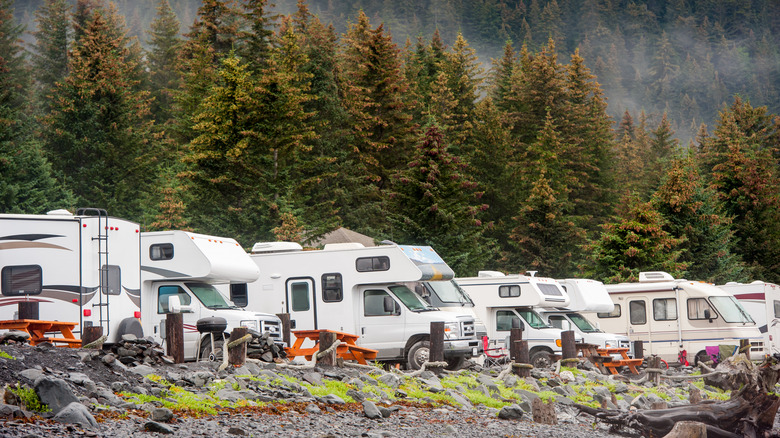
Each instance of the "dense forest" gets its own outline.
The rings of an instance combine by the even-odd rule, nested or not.
[[[677,277],[718,282],[761,279],[780,283],[780,137],[778,113],[780,6],[774,1],[699,1],[611,2],[607,0],[358,2],[286,1],[274,6],[265,0],[25,1],[0,0],[0,213],[43,213],[53,208],[100,207],[117,216],[140,222],[144,230],[181,229],[234,237],[247,248],[257,241],[283,239],[306,243],[339,226],[400,243],[432,245],[461,276],[483,269],[534,271],[553,277],[585,276],[608,282],[635,280],[640,270],[666,270]]]

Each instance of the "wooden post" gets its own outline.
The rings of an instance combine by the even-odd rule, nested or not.
[[[319,353],[326,350],[333,345],[333,344],[337,339],[337,333],[324,330],[319,333]],[[333,351],[326,355],[322,357],[318,358],[317,363],[322,365],[331,366],[335,366],[337,362],[336,361],[336,348]]]
[[[292,346],[291,341],[291,319],[289,313],[281,313],[275,315],[280,318],[282,325],[281,329],[282,331],[282,339],[288,348]]]
[[[637,340],[633,342],[634,348],[634,358],[639,359],[644,359],[643,342],[642,340]]]
[[[184,363],[184,357],[183,326],[183,315],[180,313],[170,313],[166,315],[166,349],[168,356],[172,357],[175,363]]]
[[[87,326],[83,328],[82,338],[81,336],[82,342],[82,346],[89,344],[95,341],[101,337],[103,333],[103,326]]]
[[[751,345],[749,340],[747,339],[741,339],[740,342],[740,346],[739,351],[740,353],[744,353],[747,359],[750,360],[750,349]]]
[[[517,342],[522,340],[522,329],[518,328],[511,328],[510,333],[510,343],[509,347],[510,357],[511,360],[517,363],[519,358],[520,351],[519,349],[519,345]]]
[[[649,381],[652,381],[656,386],[660,384],[660,372],[656,371],[648,371]],[[660,359],[657,355],[653,355],[648,362],[649,364],[649,368],[654,369],[659,369],[661,364]]]
[[[444,321],[430,322],[430,339],[429,362],[444,362]],[[427,367],[426,369],[430,370],[436,373],[440,373],[443,371],[443,367],[438,366],[434,367]]]
[[[18,303],[18,319],[39,320],[39,303],[36,301],[22,301]]]
[[[570,366],[575,366],[579,361],[577,358],[577,351],[575,343],[575,334],[573,330],[569,330],[561,332],[562,352],[562,358],[561,365]]]
[[[228,361],[230,365],[237,366],[241,366],[245,364],[247,351],[247,343],[242,343],[232,348],[228,348]],[[245,327],[236,327],[231,332],[228,342],[228,344],[243,337],[248,333],[248,329]]]
[[[510,353],[510,357],[513,362],[513,373],[520,377],[529,377],[531,368],[528,347],[528,341],[522,340],[522,329],[518,328],[512,328],[510,332],[510,343],[509,347]]]

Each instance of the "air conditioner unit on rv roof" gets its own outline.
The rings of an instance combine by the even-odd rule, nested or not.
[[[665,272],[659,271],[652,271],[650,272],[640,272],[639,277],[639,282],[649,282],[668,281],[672,281],[675,279],[671,275]]]

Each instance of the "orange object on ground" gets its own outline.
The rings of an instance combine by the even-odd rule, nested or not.
[[[312,355],[319,353],[319,337],[321,332],[326,332],[335,333],[337,340],[343,342],[336,348],[337,356],[346,360],[354,360],[361,364],[367,364],[367,360],[372,360],[376,358],[378,351],[356,345],[358,335],[329,330],[296,330],[291,332],[297,338],[292,346],[285,349],[287,356],[291,359],[298,356],[304,356],[307,360],[311,360]],[[302,345],[306,339],[310,339],[314,342],[314,346],[303,348]]]
[[[81,340],[75,338],[72,331],[78,323],[73,322],[51,321],[47,321],[24,319],[19,320],[6,320],[0,321],[0,329],[14,330],[18,330],[26,332],[31,335],[30,342],[31,345],[36,345],[43,342],[50,342],[54,344],[63,343],[68,347],[77,348],[81,346]],[[62,334],[61,338],[46,336],[46,333],[55,333],[58,332]]]

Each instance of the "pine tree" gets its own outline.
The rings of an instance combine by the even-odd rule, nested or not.
[[[704,184],[698,170],[692,153],[672,160],[670,169],[664,177],[661,186],[653,196],[653,205],[667,220],[666,230],[674,237],[680,239],[683,252],[678,260],[687,264],[686,278],[722,284],[729,281],[746,281],[744,267],[735,253],[735,239],[730,218],[726,216],[718,201],[716,193]]]
[[[61,82],[67,74],[68,59],[67,55],[69,40],[69,16],[70,6],[66,0],[47,0],[35,13],[37,29],[33,34],[35,38],[35,50],[32,55],[33,75],[37,85],[37,99],[44,110],[49,105],[43,103],[51,92],[57,82]]]
[[[626,214],[617,221],[605,223],[601,235],[587,246],[590,251],[587,263],[582,268],[586,277],[596,279],[606,283],[629,282],[636,282],[641,271],[664,271],[679,279],[687,267],[686,263],[679,261],[683,251],[678,248],[681,242],[664,230],[665,221],[662,215],[654,209],[650,203],[634,199],[629,201]]]
[[[457,154],[462,153],[473,128],[473,121],[478,94],[482,83],[483,72],[478,62],[476,52],[468,44],[459,31],[451,52],[447,54],[447,60],[444,69],[447,79],[447,87],[451,92],[455,102],[452,111],[452,125],[449,131],[449,139],[450,149]]]
[[[148,61],[151,86],[151,93],[155,100],[152,106],[152,113],[158,124],[165,124],[173,117],[172,106],[174,102],[173,95],[179,84],[179,75],[177,70],[178,58],[181,49],[182,41],[179,36],[180,24],[175,13],[167,0],[159,0],[156,18],[151,24],[149,42],[150,48],[147,52],[146,57]]]
[[[491,74],[490,89],[490,95],[493,99],[495,105],[503,111],[507,111],[507,107],[505,104],[505,99],[510,90],[512,82],[512,76],[517,63],[516,55],[512,46],[511,41],[507,41],[504,46],[503,57],[497,60],[493,60],[493,65]]]
[[[101,9],[95,8],[82,31],[81,38],[74,46],[69,58],[69,74],[57,89],[50,113],[44,121],[44,135],[47,150],[57,171],[64,176],[66,184],[72,188],[81,204],[106,208],[114,215],[140,220],[146,211],[143,195],[151,192],[151,185],[156,173],[153,167],[156,154],[155,143],[150,133],[148,93],[136,91],[137,82],[128,73],[136,68],[126,46],[123,29],[111,28]]]
[[[481,212],[489,207],[485,204],[479,204],[481,193],[474,182],[464,177],[465,164],[455,156],[449,153],[440,130],[434,125],[429,127],[412,160],[408,164],[408,168],[397,175],[398,183],[391,199],[390,219],[394,226],[388,238],[410,244],[433,246],[436,250],[459,275],[475,275],[479,269],[483,268],[490,254],[483,235],[485,227],[480,218]]]

